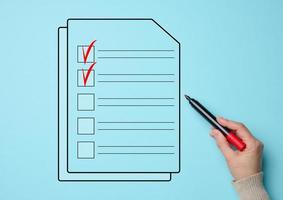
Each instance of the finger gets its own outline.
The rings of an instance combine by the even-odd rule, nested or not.
[[[222,117],[218,117],[217,120],[220,124],[232,130],[235,130],[237,135],[240,137],[244,139],[247,138],[251,138],[253,137],[249,131],[245,126],[245,125],[239,122],[234,121],[226,119]]]
[[[226,119],[222,117],[217,117],[217,120],[220,124],[233,130],[237,130],[235,131],[242,129],[244,129],[245,128],[243,124],[239,122],[234,121]]]
[[[221,132],[216,129],[214,129],[211,131],[211,135],[215,140],[216,142],[218,147],[226,159],[230,159],[229,158],[235,155],[235,153],[224,136],[223,136]]]

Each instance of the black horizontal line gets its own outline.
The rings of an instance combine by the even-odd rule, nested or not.
[[[107,74],[101,73],[97,75],[146,75],[153,76],[151,75],[164,76],[162,75],[167,76],[165,75],[171,76],[176,74]]]
[[[100,82],[175,82],[173,81],[97,81]]]
[[[97,98],[100,99],[175,99],[173,98],[123,98],[117,97],[118,98],[114,97],[109,98],[111,97],[107,98],[109,97],[105,98],[104,97],[102,98]]]
[[[175,106],[173,105],[109,105],[105,104],[105,105],[102,104],[97,106],[134,106],[132,107],[137,106],[146,106],[144,107],[148,106],[152,107],[155,106],[160,107],[171,106]]]
[[[102,59],[173,59],[176,57],[124,57],[118,56],[120,57],[116,56],[110,56],[112,57],[108,56],[110,57],[105,56],[101,56],[97,58]]]
[[[97,153],[100,154],[176,154],[174,153]]]
[[[175,123],[173,122],[97,122],[100,123]]]
[[[174,147],[176,146],[163,145],[157,146],[159,145],[155,146],[157,145],[150,146],[152,145],[143,145],[145,146],[139,145],[129,145],[131,146],[123,145],[102,145],[97,147],[104,147],[102,148],[107,147],[127,147],[125,148],[130,147],[130,148],[135,147]]]
[[[147,51],[154,51],[169,52],[174,52],[174,50],[165,49],[161,50],[162,49],[153,49],[149,50],[148,48],[148,50],[142,49],[101,49],[97,51],[106,52],[111,52],[115,51],[113,52],[117,51],[115,52],[120,51],[133,51],[138,52],[138,51],[142,52],[142,51],[146,52]]]
[[[100,130],[176,130],[174,129],[97,129]]]

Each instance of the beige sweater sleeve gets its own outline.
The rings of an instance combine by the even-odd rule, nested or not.
[[[263,181],[262,183],[263,177],[263,173],[261,172],[254,175],[241,179],[237,181],[233,181],[233,185],[237,192],[240,198],[240,200],[269,200],[269,197],[263,185]]]

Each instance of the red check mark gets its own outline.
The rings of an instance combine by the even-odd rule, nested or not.
[[[91,50],[93,47],[95,45],[93,44],[97,41],[95,40],[91,42],[88,47],[86,52],[85,54],[84,47],[82,47],[83,59],[84,63],[86,63]]]
[[[90,74],[96,63],[95,61],[93,64],[91,64],[87,71],[86,75],[85,76],[84,69],[82,69],[83,79],[84,86],[86,86],[88,78],[89,78]]]

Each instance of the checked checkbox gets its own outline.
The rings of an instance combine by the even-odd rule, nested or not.
[[[87,82],[83,75],[83,71],[84,70],[80,69],[78,70],[77,71],[77,86],[80,87],[94,87],[95,85],[95,71],[93,70],[90,71],[89,76],[87,80]],[[85,71],[87,71],[86,69]]]
[[[97,41],[95,40],[93,41],[88,45],[78,45],[77,48],[77,62],[80,63],[93,63],[95,60],[95,48],[94,43]]]

